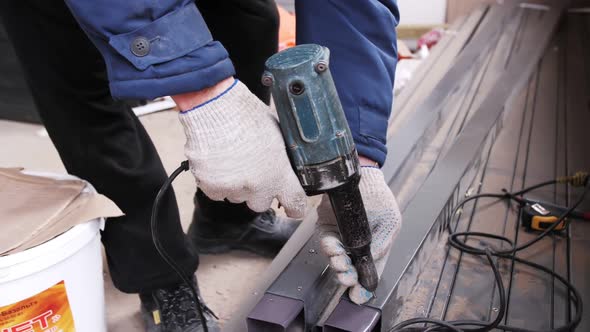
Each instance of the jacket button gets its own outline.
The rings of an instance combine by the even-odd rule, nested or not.
[[[131,50],[134,55],[138,57],[142,57],[147,55],[149,53],[150,49],[150,42],[144,37],[137,37],[132,41],[131,46]]]

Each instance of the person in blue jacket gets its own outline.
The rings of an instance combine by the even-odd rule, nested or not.
[[[44,124],[68,172],[87,180],[121,207],[126,216],[108,219],[102,238],[111,275],[116,287],[124,292],[139,293],[142,313],[148,331],[201,331],[203,324],[196,312],[190,291],[160,257],[152,244],[149,224],[151,207],[156,194],[168,176],[145,129],[123,100],[151,98],[170,95],[178,105],[180,122],[186,135],[185,151],[197,184],[193,222],[186,237],[181,227],[174,193],[170,191],[163,199],[161,209],[161,241],[176,262],[190,275],[197,269],[199,253],[219,253],[234,249],[243,249],[273,257],[298,226],[296,219],[277,216],[269,205],[276,198],[291,218],[302,218],[306,208],[306,197],[289,164],[277,122],[269,107],[270,93],[260,82],[264,61],[277,50],[278,16],[273,0],[126,0],[65,0],[2,0],[0,4],[0,16],[22,66]],[[399,210],[379,168],[385,162],[387,125],[392,105],[394,75],[397,58],[395,27],[400,20],[396,0],[297,0],[297,44],[314,43],[328,47],[331,52],[331,69],[363,166],[360,187],[373,233],[373,254],[381,273],[386,254],[400,225]],[[321,233],[321,247],[342,284],[350,288],[349,297],[358,304],[369,300],[372,295],[358,284],[356,273],[340,241],[330,208],[322,201],[318,228]]]

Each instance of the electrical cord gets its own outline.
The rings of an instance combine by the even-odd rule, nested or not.
[[[549,274],[564,285],[571,297],[570,301],[575,309],[575,315],[571,321],[565,325],[546,331],[551,332],[560,332],[573,331],[580,322],[582,317],[583,306],[580,293],[570,282],[560,275],[545,267],[530,261],[516,257],[516,253],[533,245],[548,235],[561,223],[565,223],[565,228],[569,227],[570,219],[566,219],[582,202],[590,189],[589,173],[584,172],[578,172],[573,176],[563,177],[533,185],[517,192],[511,193],[504,189],[502,194],[490,193],[484,193],[475,195],[462,200],[454,209],[447,226],[449,234],[448,242],[450,246],[462,252],[478,256],[485,256],[492,270],[499,295],[499,308],[498,313],[493,321],[471,320],[462,320],[446,321],[433,318],[423,317],[410,319],[399,323],[388,331],[411,331],[432,332],[437,331],[486,332],[496,328],[501,330],[515,332],[539,332],[539,331],[500,324],[506,313],[507,302],[506,292],[498,266],[493,262],[493,257],[512,260]],[[581,186],[585,188],[578,200],[570,207],[548,228],[534,238],[521,245],[517,245],[507,238],[496,234],[469,231],[461,232],[453,232],[450,221],[457,215],[456,223],[459,222],[461,209],[469,202],[483,198],[491,198],[514,201],[522,207],[525,203],[519,196],[539,188],[558,183],[568,183],[573,186]],[[479,248],[467,244],[468,237],[476,237],[497,240],[508,244],[510,248],[503,250],[495,250],[491,247]],[[420,327],[409,327],[417,324],[431,325]]]
[[[207,320],[205,316],[205,312],[218,319],[214,312],[204,304],[199,295],[198,283],[195,275],[194,278],[194,284],[191,280],[192,275],[187,275],[182,269],[170,256],[163,247],[159,239],[158,224],[158,216],[160,201],[178,175],[183,172],[189,170],[189,163],[186,159],[170,176],[164,183],[157,194],[153,204],[151,216],[151,233],[154,246],[162,258],[176,273],[180,278],[190,289],[197,308],[197,312],[203,324],[203,328],[204,332],[208,332]]]

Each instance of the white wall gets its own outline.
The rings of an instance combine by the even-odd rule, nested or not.
[[[412,24],[426,25],[441,24],[445,22],[446,14],[446,0],[398,0],[398,4],[400,11],[400,25],[414,25]]]

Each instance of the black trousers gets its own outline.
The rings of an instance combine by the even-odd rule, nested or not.
[[[117,288],[125,292],[142,292],[181,281],[159,256],[152,243],[150,229],[150,213],[155,196],[167,176],[157,152],[142,124],[123,101],[112,100],[109,92],[105,66],[99,53],[76,23],[62,0],[1,0],[0,15],[21,63],[43,122],[68,172],[91,182],[99,192],[109,197],[125,212],[125,216],[108,220],[102,237],[112,278]],[[268,103],[270,98],[268,90],[260,84],[264,61],[278,49],[278,14],[273,0],[198,0],[197,4],[214,37],[225,45],[236,68],[237,75],[259,98]],[[174,259],[189,273],[195,272],[198,264],[198,257],[191,248],[181,227],[175,194],[171,190],[162,200],[159,231],[162,243]],[[209,200],[202,192],[195,197],[205,214],[216,215],[223,219],[223,214],[254,215],[244,204],[237,205]]]

